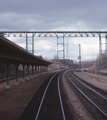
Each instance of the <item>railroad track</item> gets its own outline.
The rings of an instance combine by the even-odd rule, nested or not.
[[[95,88],[81,79],[76,76],[71,72],[68,72],[66,75],[67,79],[71,82],[71,87],[75,88],[74,89],[74,90],[79,97],[83,103],[87,108],[89,111],[93,116],[96,120],[107,120],[107,93],[104,92],[96,88]]]
[[[59,74],[55,74],[50,80],[46,88],[41,101],[37,114],[35,120],[51,119],[59,119],[66,120],[64,111],[62,102],[60,90],[59,83],[60,74],[58,75]]]
[[[72,115],[73,114],[69,113],[69,108],[67,108],[66,102],[65,104],[65,99],[61,89],[60,83],[61,81],[60,82],[62,72],[59,72],[55,74],[45,81],[44,83],[38,91],[32,100],[29,104],[26,109],[20,117],[19,120],[68,120],[66,119],[74,120],[72,119]],[[64,99],[64,100],[62,99],[63,97]]]

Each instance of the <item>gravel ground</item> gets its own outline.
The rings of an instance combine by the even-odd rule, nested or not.
[[[106,93],[107,91],[107,76],[96,75],[95,77],[95,74],[90,73],[86,72],[82,73],[83,72],[74,72],[74,74],[81,78],[85,81],[98,88],[105,91]]]

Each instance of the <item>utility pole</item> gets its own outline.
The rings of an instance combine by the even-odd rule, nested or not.
[[[68,45],[68,40],[67,38],[67,43],[66,54],[66,59],[69,59],[69,47],[68,49],[69,45],[68,47],[69,43]]]
[[[97,74],[97,67],[96,58],[95,60],[95,78]]]
[[[79,65],[80,63],[79,69],[81,69],[81,45],[79,43],[79,59],[78,57],[79,61]]]

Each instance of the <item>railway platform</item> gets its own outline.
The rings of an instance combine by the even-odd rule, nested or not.
[[[6,90],[5,88],[6,82],[4,82],[0,83],[0,120],[17,120],[20,116],[28,104],[35,94],[39,88],[43,83],[52,73],[52,72],[48,73],[47,73],[39,76],[23,83],[22,80],[22,78],[19,79],[19,85],[17,86],[14,85],[15,81],[15,79],[10,81],[11,90],[10,88],[10,90]]]

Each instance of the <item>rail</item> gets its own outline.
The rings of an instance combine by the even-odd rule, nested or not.
[[[106,97],[100,93],[89,86],[85,84],[79,79],[71,73],[69,75],[71,76],[68,76],[68,74],[66,74],[67,78],[78,91],[88,100],[91,104],[97,108],[97,111],[98,109],[101,113],[101,117],[100,115],[101,118],[99,119],[103,118],[102,113],[105,117],[106,119],[107,117],[107,110],[106,112],[107,106],[106,108],[107,101],[107,97]],[[98,115],[99,113],[92,110],[93,111],[89,111],[92,112],[93,116],[98,119],[99,116]]]

